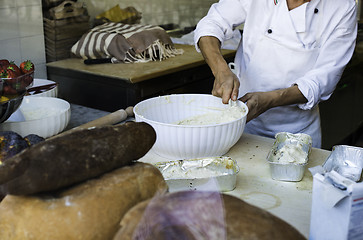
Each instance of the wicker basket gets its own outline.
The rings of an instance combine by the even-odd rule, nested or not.
[[[47,62],[50,62],[68,58],[71,56],[71,48],[81,37],[85,33],[90,29],[89,16],[79,16],[77,17],[71,17],[58,20],[55,20],[44,18],[44,30],[45,42],[46,54]]]

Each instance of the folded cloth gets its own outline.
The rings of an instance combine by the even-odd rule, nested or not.
[[[123,63],[136,62],[160,61],[183,53],[183,49],[176,49],[169,36],[165,31],[165,30],[158,26],[134,24],[132,25],[121,23],[110,22],[95,27],[83,35],[79,41],[73,45],[71,52],[75,55],[84,59],[93,59],[110,58],[112,63],[125,62]]]
[[[118,3],[117,5],[116,5],[110,9],[95,17],[95,23],[99,22],[103,23],[108,22],[117,22],[122,23],[133,24],[140,23],[140,19],[142,18],[142,13],[138,11],[133,7],[132,6],[121,9]]]

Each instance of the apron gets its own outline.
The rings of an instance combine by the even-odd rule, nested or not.
[[[290,17],[288,12],[279,9],[275,14],[281,21],[281,14],[285,14],[284,24],[286,24],[291,36],[287,40],[285,44],[277,41],[268,36],[273,33],[262,34],[260,39],[256,44],[254,51],[244,73],[239,73],[240,82],[239,97],[241,97],[248,92],[266,91],[270,91],[289,87],[294,84],[295,79],[304,76],[308,71],[312,69],[318,57],[319,51],[319,44],[316,44],[316,48],[306,49],[297,46],[302,43],[299,40],[291,20],[285,17]],[[270,109],[246,124],[245,132],[249,133],[273,138],[277,132],[304,133],[310,135],[313,140],[313,146],[321,148],[321,134],[319,109],[317,105],[312,110],[302,110],[296,104],[285,106],[277,107]],[[316,42],[319,42],[322,31],[317,31],[316,36]],[[322,25],[321,22],[322,16],[316,16],[320,18],[318,27]],[[285,4],[287,9],[286,0],[279,3]],[[288,43],[293,43],[296,39],[296,46]]]

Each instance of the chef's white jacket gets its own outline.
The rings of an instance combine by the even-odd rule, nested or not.
[[[214,36],[222,42],[233,35],[233,30],[238,26],[244,23],[242,40],[237,50],[235,61],[238,76],[241,84],[239,94],[241,98],[246,92],[261,91],[267,91],[288,87],[295,83],[308,101],[305,103],[268,111],[246,125],[248,132],[266,136],[273,137],[275,133],[283,131],[294,132],[304,132],[313,136],[314,147],[319,147],[321,142],[319,113],[317,105],[321,101],[327,100],[333,92],[342,74],[354,51],[357,30],[356,7],[356,0],[312,0],[290,11],[288,10],[286,0],[219,0],[221,1],[212,5],[207,15],[199,22],[195,31],[195,39],[196,49],[200,51],[197,44],[201,36]]]

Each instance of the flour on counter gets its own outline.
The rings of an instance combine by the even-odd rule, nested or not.
[[[177,122],[174,124],[181,125],[207,125],[218,124],[233,121],[242,117],[242,116],[245,112],[245,110],[238,106],[232,106],[225,108],[215,109],[216,111],[204,114],[193,116],[189,118]]]

